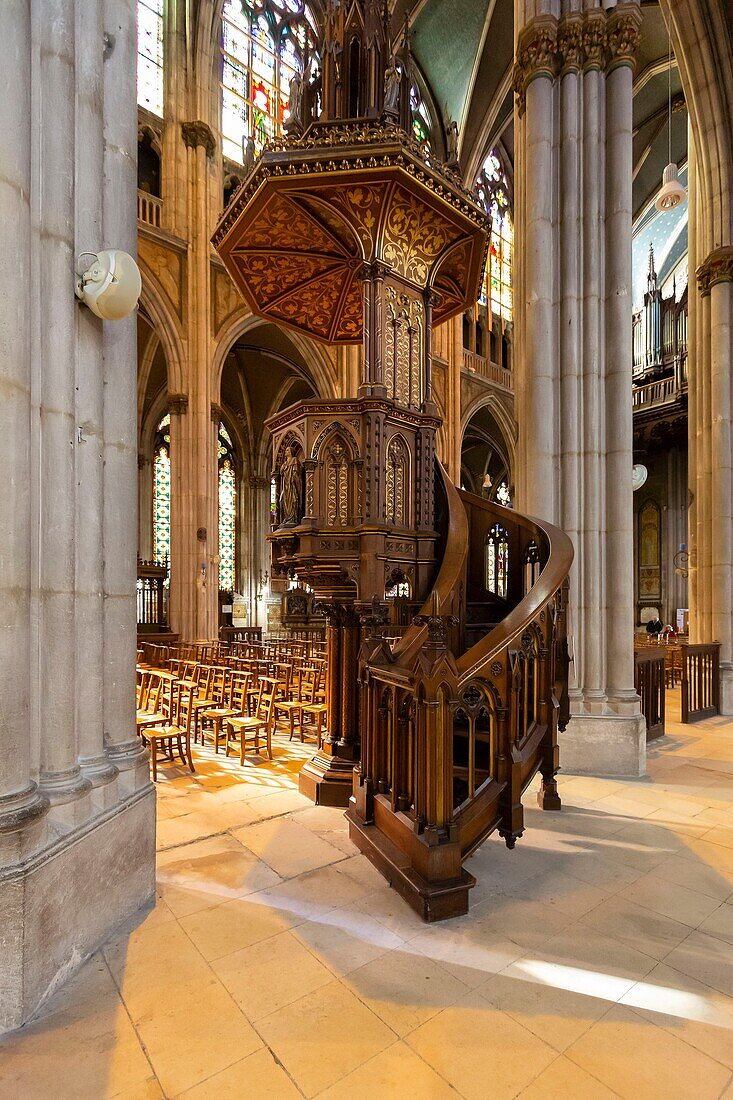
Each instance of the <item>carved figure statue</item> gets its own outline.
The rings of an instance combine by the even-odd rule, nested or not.
[[[384,102],[383,113],[390,118],[397,119],[399,112],[401,74],[395,63],[393,58],[385,72],[384,81]]]
[[[279,501],[280,505],[280,526],[295,525],[300,521],[302,512],[302,493],[301,464],[298,458],[294,453],[292,447],[287,446],[280,470],[281,489]]]
[[[446,135],[447,149],[447,165],[453,167],[458,165],[458,126],[456,121],[451,121],[448,126]]]
[[[243,140],[243,164],[245,173],[248,173],[254,165],[255,157],[255,148],[254,139],[250,136]]]
[[[303,79],[301,74],[297,69],[290,80],[288,106],[289,116],[284,126],[287,131],[299,132],[302,128],[303,124]]]

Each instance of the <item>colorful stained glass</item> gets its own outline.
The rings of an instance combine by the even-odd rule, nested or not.
[[[431,143],[431,125],[429,113],[424,103],[416,86],[412,85],[410,92],[410,102],[411,110],[413,135],[420,144],[430,147]]]
[[[486,587],[488,592],[501,598],[505,599],[508,591],[508,577],[509,557],[508,534],[501,524],[495,524],[489,532],[485,543]]]
[[[219,556],[219,589],[232,592],[236,590],[236,505],[237,501],[236,468],[231,439],[224,425],[220,423],[218,439],[219,473],[218,504]]]
[[[163,0],[137,0],[137,26],[138,36],[137,59],[137,100],[139,105],[159,116],[163,116]]]
[[[499,485],[496,491],[495,497],[498,503],[506,507],[511,506],[511,497],[508,485],[506,479],[503,479]]]
[[[244,159],[244,147],[249,139],[253,140],[256,152],[260,152],[264,143],[280,133],[287,119],[290,83],[296,70],[302,73],[309,63],[313,74],[317,71],[315,20],[303,0],[225,0],[222,15],[222,147],[225,156],[241,164]]]
[[[498,155],[495,150],[488,155],[476,182],[475,191],[479,202],[489,216],[491,225],[489,251],[479,301],[485,305],[490,305],[493,314],[507,321],[512,320],[513,310],[512,267],[513,255],[513,225],[512,221],[509,184]]]
[[[170,415],[166,414],[159,423],[156,431],[153,462],[153,559],[160,562],[170,561],[171,495],[170,454]]]

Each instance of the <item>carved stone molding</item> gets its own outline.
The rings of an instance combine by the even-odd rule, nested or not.
[[[570,12],[558,21],[553,15],[541,14],[531,20],[519,34],[514,71],[514,90],[517,96],[520,114],[524,113],[527,87],[533,79],[543,76],[552,80],[569,73],[594,70],[609,72],[621,65],[633,66],[640,38],[641,10],[636,0],[624,0],[607,13],[600,9],[594,9],[587,12]]]
[[[249,476],[248,482],[251,488],[263,491],[271,486],[268,478]]]
[[[560,61],[560,71],[561,75],[571,72],[578,72],[582,69],[583,59],[583,12],[573,12],[563,19],[558,27],[557,48]]]
[[[216,143],[214,135],[210,127],[205,122],[198,120],[199,121],[183,122],[181,125],[181,131],[184,144],[189,148],[196,148],[199,146],[203,146],[209,159],[213,158],[216,147]]]
[[[698,284],[701,293],[704,297],[709,294],[712,286],[722,282],[733,282],[733,246],[721,246],[711,252],[704,262],[697,269],[696,273]]]
[[[553,16],[542,14],[533,19],[522,31],[518,40],[514,73],[514,88],[519,100],[520,113],[523,113],[527,87],[531,81],[541,76],[554,79],[557,73],[558,55],[557,45],[558,33],[558,20]]]
[[[212,422],[218,425],[223,419],[223,411],[222,406],[215,402],[211,402],[210,410]]]
[[[597,9],[590,12],[585,16],[582,33],[583,71],[603,70],[606,55],[607,37],[606,15],[602,10]]]
[[[172,394],[168,393],[167,401],[170,413],[179,415],[187,412],[189,403],[189,398],[187,394]]]
[[[607,67],[609,72],[619,66],[626,65],[634,68],[636,54],[641,37],[641,29],[642,16],[639,4],[621,2],[608,13],[607,41],[608,55]]]

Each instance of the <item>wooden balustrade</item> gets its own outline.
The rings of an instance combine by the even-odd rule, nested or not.
[[[511,393],[515,390],[512,371],[496,363],[486,357],[465,349],[463,349],[463,365],[466,370],[485,378]]]
[[[720,643],[682,644],[681,717],[682,723],[692,723],[718,714],[720,701],[719,661]]]
[[[496,828],[511,848],[524,829],[521,794],[539,769],[543,780],[538,802],[545,809],[560,809],[555,780],[557,765],[557,731],[568,721],[565,611],[572,545],[562,532],[455,488],[444,478],[448,507],[448,533],[443,562],[430,598],[412,626],[393,647],[385,642],[376,616],[365,627],[360,678],[361,764],[355,769],[354,792],[348,814],[351,837],[425,920],[437,920],[466,911],[473,878],[460,864]],[[483,548],[498,523],[508,534],[507,583],[498,622],[468,649],[464,643],[465,600],[487,594]]]
[[[635,651],[635,688],[641,699],[641,708],[646,724],[646,737],[648,741],[665,734],[665,692],[667,675],[666,664],[666,650],[657,648],[646,647]]]
[[[139,634],[167,631],[167,618],[165,610],[164,590],[168,569],[167,563],[138,560],[137,577],[137,628]]]
[[[161,228],[162,214],[162,210],[163,204],[161,199],[146,192],[138,190],[137,211],[138,221],[156,228]]]

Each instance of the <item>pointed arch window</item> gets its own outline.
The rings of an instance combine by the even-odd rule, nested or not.
[[[163,563],[170,560],[171,497],[170,448],[170,414],[166,413],[157,426],[154,443],[153,458],[153,560]]]
[[[219,586],[221,590],[232,592],[236,590],[236,533],[237,487],[236,462],[232,440],[224,425],[220,422],[218,432],[218,495],[219,567]]]
[[[413,137],[421,144],[429,149],[431,145],[431,122],[429,113],[417,87],[413,84],[410,90],[410,101]]]
[[[490,218],[491,225],[489,249],[479,302],[490,307],[493,314],[507,321],[511,321],[513,314],[513,292],[512,275],[513,253],[513,226],[509,183],[497,151],[493,150],[486,159],[476,181],[475,189],[478,200]]]
[[[164,66],[163,25],[163,0],[137,0],[137,97],[138,105],[161,117],[163,116]]]
[[[485,563],[486,577],[485,584],[488,592],[503,599],[507,598],[508,588],[509,544],[507,530],[500,524],[495,524],[490,530],[487,536],[485,546]]]
[[[296,71],[314,76],[318,67],[316,21],[305,0],[225,0],[222,13],[222,108],[221,125],[223,154],[233,161],[244,164],[244,152],[248,139],[253,139],[255,152],[260,152],[265,142],[280,134],[287,118],[290,83]]]

